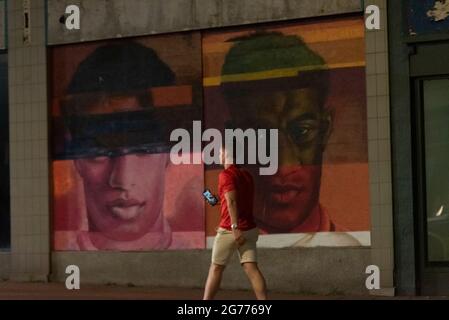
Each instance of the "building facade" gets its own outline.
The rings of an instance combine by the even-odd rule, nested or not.
[[[82,283],[105,283],[159,286],[202,287],[205,282],[219,210],[206,204],[201,195],[205,188],[217,193],[219,166],[200,161],[214,135],[221,134],[230,123],[236,128],[277,128],[279,133],[279,166],[277,174],[264,177],[250,167],[256,183],[255,217],[261,230],[259,260],[270,290],[311,294],[442,294],[449,288],[439,282],[445,275],[444,234],[444,194],[425,199],[423,186],[444,190],[427,170],[415,146],[426,146],[425,137],[435,138],[432,160],[441,170],[445,152],[436,128],[418,135],[413,128],[427,111],[412,95],[429,95],[443,102],[445,92],[444,67],[423,61],[434,61],[449,67],[442,53],[437,60],[429,57],[446,47],[444,40],[445,19],[433,2],[426,11],[413,1],[401,5],[392,1],[184,0],[156,1],[127,0],[95,1],[1,1],[4,17],[0,59],[0,81],[7,81],[9,90],[1,94],[1,121],[5,122],[0,140],[2,148],[2,189],[0,278],[16,281],[65,281],[67,265],[78,265]],[[168,155],[174,144],[170,136],[177,128],[192,138],[210,132],[199,144],[192,140],[191,150],[178,153],[183,163],[177,164]],[[235,289],[249,288],[235,259],[225,274],[223,287]],[[368,30],[365,25],[365,8],[372,3],[380,8],[381,30]],[[71,3],[80,6],[81,29],[67,30],[65,10]],[[380,290],[366,289],[367,267],[374,265],[380,269]],[[431,239],[431,264],[422,257],[427,240]],[[444,119],[443,109],[426,116]],[[426,212],[437,205],[436,218]],[[430,97],[429,104],[441,105]],[[434,17],[435,25],[425,20]]]
[[[440,169],[448,154],[446,125],[442,123],[447,119],[447,103],[449,64],[446,58],[449,37],[448,32],[447,5],[446,1],[409,1],[406,6],[401,7],[396,3],[390,3],[390,14],[399,18],[390,20],[390,57],[392,120],[392,155],[394,188],[395,236],[395,261],[397,286],[403,293],[444,294],[448,292],[447,217],[447,200],[446,175]]]

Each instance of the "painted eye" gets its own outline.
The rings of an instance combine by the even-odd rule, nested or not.
[[[315,139],[318,128],[318,125],[317,125],[313,123],[303,122],[301,123],[292,123],[288,126],[288,130],[289,134],[296,143],[300,144],[309,142]]]
[[[299,134],[304,135],[306,135],[311,132],[310,128],[304,127],[303,128],[299,128],[299,130],[298,128]]]
[[[308,127],[304,126],[300,126],[292,130],[295,137],[300,138],[304,137],[305,136],[309,133],[310,133],[311,129]]]

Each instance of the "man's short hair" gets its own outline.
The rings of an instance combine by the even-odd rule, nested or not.
[[[154,50],[132,41],[104,45],[98,48],[83,61],[79,65],[70,82],[66,91],[66,98],[62,110],[64,115],[83,114],[90,106],[104,98],[112,96],[136,96],[143,108],[152,107],[152,100],[149,89],[153,87],[168,86],[175,84],[175,75],[166,63],[161,60]]]
[[[152,109],[153,105],[151,87],[171,86],[175,84],[175,75],[168,65],[160,59],[154,50],[132,41],[127,41],[118,43],[100,46],[84,60],[80,63],[71,80],[66,91],[66,96],[61,105],[65,125],[71,135],[66,152],[69,157],[87,157],[108,154],[120,155],[126,152],[165,152],[168,147],[165,135],[166,118],[162,119],[156,108]],[[147,109],[138,112],[114,113],[95,115],[89,115],[90,108],[102,100],[116,96],[125,97],[136,97],[141,107]]]
[[[287,35],[277,32],[259,32],[228,40],[234,43],[226,56],[222,71],[222,87],[226,98],[234,98],[246,94],[252,89],[256,92],[271,90],[282,90],[298,88],[313,88],[319,91],[323,105],[329,91],[329,72],[325,60],[318,54],[310,49],[302,39],[295,35]],[[288,77],[286,81],[282,82],[282,78],[246,81],[239,81],[238,75],[282,69],[298,70],[294,77]]]

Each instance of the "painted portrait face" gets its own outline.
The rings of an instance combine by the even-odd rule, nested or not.
[[[170,134],[174,129],[183,128],[190,129],[193,121],[203,120],[201,38],[200,31],[186,34],[175,34],[100,41],[52,48],[50,62],[52,71],[51,106],[51,145],[53,191],[52,196],[54,237],[53,244],[54,251],[132,251],[197,249],[205,247],[204,205],[201,193],[204,189],[204,165],[182,164],[178,166],[170,164]]]
[[[257,171],[252,172],[256,182],[255,217],[260,226],[270,232],[288,232],[302,223],[318,204],[320,187],[322,156],[331,128],[331,118],[329,113],[324,110],[319,94],[316,90],[309,88],[302,88],[293,90],[256,93],[230,99],[231,116],[236,125],[243,128],[266,129],[279,129],[279,170],[274,176],[260,176]],[[244,108],[245,112],[238,111]]]
[[[162,212],[165,182],[165,171],[168,161],[168,154],[141,154],[137,153],[111,157],[105,156],[75,160],[75,165],[83,181],[90,231],[99,232],[111,239],[121,241],[128,241],[135,240],[152,231],[160,231],[161,225],[156,224]],[[141,109],[137,98],[131,97],[115,97],[106,99],[91,106],[89,114],[101,114],[113,112],[131,112]]]
[[[99,232],[115,240],[129,241],[137,239],[155,228],[155,224],[161,213],[163,202],[163,194],[165,179],[165,167],[167,163],[167,158],[166,154],[142,155],[134,154],[114,158],[102,157],[80,160],[76,160],[76,166],[80,175],[83,179],[90,229],[94,232]]]

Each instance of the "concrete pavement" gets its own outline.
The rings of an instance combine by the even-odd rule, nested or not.
[[[9,282],[0,282],[0,300],[52,300],[56,299],[69,300],[104,300],[176,300],[201,300],[203,291],[201,289],[169,288],[153,288],[125,286],[105,285],[81,285],[80,290],[71,291],[66,289],[64,284],[60,283],[17,283]],[[342,296],[311,296],[296,294],[275,293],[271,292],[268,297],[273,300],[324,300],[336,299],[340,300],[357,299],[367,300],[374,299],[383,299],[379,297],[369,296],[354,297]],[[245,291],[236,291],[224,290],[219,292],[217,299],[222,300],[254,300],[253,292]],[[391,299],[434,299],[427,297],[396,297]]]

